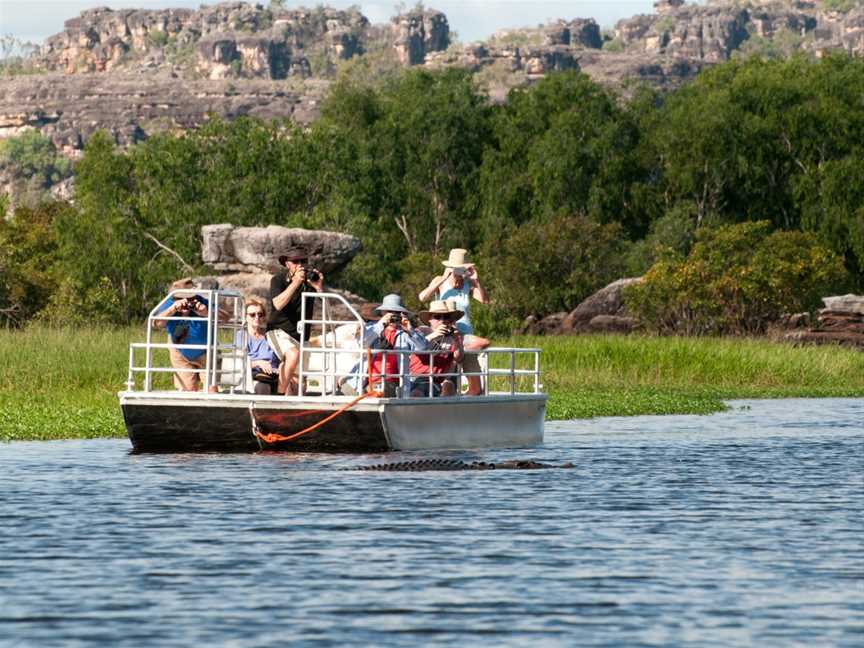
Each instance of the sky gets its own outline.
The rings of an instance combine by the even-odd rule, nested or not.
[[[426,0],[424,5],[444,12],[448,18],[451,30],[455,30],[459,40],[465,42],[484,39],[499,29],[532,26],[558,18],[593,18],[603,27],[610,27],[621,18],[653,11],[653,0],[528,0]],[[62,31],[64,21],[79,15],[82,10],[99,6],[108,6],[114,9],[129,8],[158,9],[171,7],[196,9],[203,3],[199,0],[0,0],[0,35],[11,35],[24,41],[40,43],[48,36]],[[299,1],[289,0],[285,3],[288,8],[324,4],[338,8],[359,5],[364,15],[374,23],[387,22],[397,11],[398,0],[389,0],[369,2],[359,0]],[[259,4],[269,5],[269,0],[258,0]],[[412,7],[416,2],[411,0],[403,3]],[[217,4],[215,0],[203,4]]]

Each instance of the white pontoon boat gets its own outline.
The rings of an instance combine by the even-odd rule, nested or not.
[[[481,353],[483,394],[472,397],[460,392],[451,397],[409,397],[407,386],[416,377],[407,372],[407,362],[400,361],[399,387],[394,398],[370,391],[355,397],[339,394],[338,380],[353,370],[365,377],[373,354],[399,354],[405,361],[410,351],[369,349],[363,345],[363,319],[341,295],[330,293],[305,293],[316,301],[320,319],[307,318],[305,298],[299,331],[309,325],[314,335],[301,339],[300,383],[303,387],[299,396],[255,394],[247,356],[243,297],[235,291],[200,290],[209,302],[207,343],[203,345],[159,343],[153,337],[166,335],[153,329],[154,321],[169,320],[154,309],[148,319],[145,343],[131,343],[127,388],[118,395],[130,441],[135,452],[246,451],[265,449],[324,452],[373,452],[403,450],[529,447],[542,443],[546,396],[541,390],[539,349],[489,348]],[[168,348],[204,350],[203,391],[183,393],[172,388]],[[450,375],[459,386],[465,374],[459,370]]]

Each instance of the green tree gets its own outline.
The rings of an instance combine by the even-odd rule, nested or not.
[[[0,212],[0,309],[0,321],[7,325],[21,325],[43,309],[57,286],[59,274],[57,267],[57,245],[54,233],[54,222],[62,212],[71,212],[71,207],[65,203],[53,202],[31,207],[19,205],[7,218]]]
[[[548,219],[538,219],[514,229],[500,246],[488,241],[482,252],[480,266],[483,270],[495,307],[494,316],[504,321],[520,320],[529,315],[541,316],[571,309],[597,289],[621,276],[623,240],[620,224],[600,224],[584,216],[557,215]]]
[[[659,332],[689,334],[738,334],[761,333],[782,315],[817,308],[821,297],[832,291],[844,288],[848,279],[841,258],[819,242],[813,234],[791,231],[772,231],[769,221],[756,221],[699,230],[695,244],[687,257],[669,257],[656,263],[646,274],[642,283],[628,288],[625,297],[628,307],[650,328]]]
[[[634,198],[631,188],[646,175],[636,156],[639,135],[633,115],[619,105],[617,98],[584,75],[575,71],[550,75],[535,86],[511,91],[506,106],[497,111],[494,120],[494,145],[487,151],[482,167],[480,184],[484,233],[487,237],[504,233],[512,225],[519,225],[539,216],[549,217],[557,213],[583,213],[600,223],[621,222],[629,234],[638,235],[645,232],[647,224],[643,208]]]

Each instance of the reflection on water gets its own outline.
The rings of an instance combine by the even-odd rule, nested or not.
[[[861,645],[864,628],[864,403],[860,400],[736,402],[732,411],[709,417],[648,417],[548,423],[545,446],[534,450],[435,453],[468,461],[527,457],[550,462],[575,461],[576,470],[398,473],[338,471],[352,465],[411,459],[431,453],[354,456],[240,455],[129,455],[129,442],[114,440],[0,445],[0,645],[283,645],[292,641],[311,644],[438,645]]]

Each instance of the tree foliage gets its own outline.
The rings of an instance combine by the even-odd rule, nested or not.
[[[757,330],[782,308],[809,305],[815,292],[847,288],[846,275],[836,269],[837,258],[844,262],[853,288],[864,287],[864,60],[836,54],[819,59],[762,60],[756,56],[715,66],[666,97],[636,87],[625,100],[575,71],[553,74],[533,85],[512,91],[503,105],[493,105],[466,71],[409,70],[377,77],[365,70],[342,69],[314,125],[302,128],[290,122],[240,118],[229,123],[214,117],[196,131],[161,134],[121,151],[106,133],[92,136],[77,167],[75,205],[60,207],[50,220],[56,280],[32,299],[60,318],[83,312],[124,321],[144,316],[172,278],[204,272],[199,228],[213,222],[255,227],[274,224],[345,232],[362,238],[363,252],[331,283],[374,299],[393,289],[410,301],[439,269],[438,262],[453,247],[466,247],[477,257],[493,303],[477,311],[480,328],[503,330],[503,322],[574,308],[583,297],[619,276],[645,272],[656,277],[658,307],[673,303],[672,289],[680,291],[694,331]],[[3,143],[0,158],[47,182],[66,171],[49,141],[32,135]],[[737,274],[701,297],[668,277],[703,266],[723,277],[733,267],[747,269],[750,284]],[[790,284],[771,288],[783,297],[760,303],[773,274]],[[10,276],[21,277],[22,255],[2,256]],[[22,232],[3,234],[20,249]],[[730,230],[726,226],[758,222],[754,229]],[[789,260],[772,259],[772,245]],[[3,297],[9,305],[12,291],[4,284]],[[804,264],[805,274],[795,275],[794,264]],[[707,315],[689,314],[696,303]]]
[[[650,328],[659,332],[693,334],[743,334],[763,332],[768,325],[782,315],[815,309],[827,290],[842,285],[847,278],[842,259],[818,242],[814,235],[802,232],[772,231],[768,220],[701,229],[696,243],[687,257],[660,261],[649,270],[640,284],[629,287],[626,296],[627,306]]]

